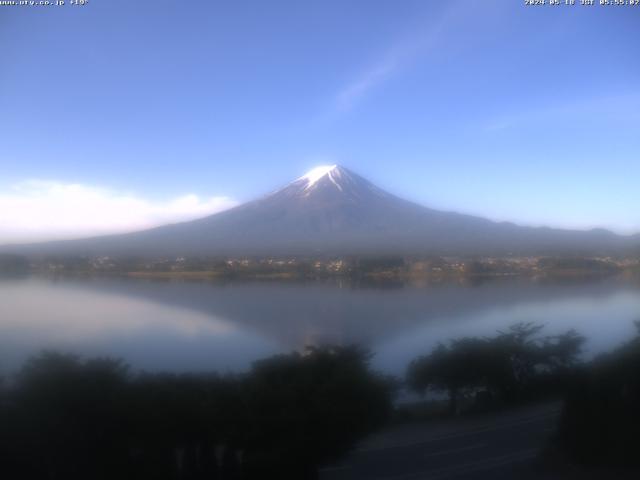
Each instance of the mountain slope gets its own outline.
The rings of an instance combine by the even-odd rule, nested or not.
[[[637,243],[637,238],[619,236],[605,230],[577,231],[524,227],[508,223],[498,223],[476,217],[430,209],[391,195],[346,168],[334,165],[317,168],[278,191],[256,200],[202,219],[128,234],[16,247],[11,250],[27,253],[47,253],[87,255],[247,255],[380,254],[436,254],[447,255],[490,254],[592,254],[616,252]]]

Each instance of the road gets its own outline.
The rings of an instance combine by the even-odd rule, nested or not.
[[[320,480],[410,480],[427,479],[431,480],[448,479],[527,479],[548,478],[549,474],[541,474],[534,466],[535,459],[554,431],[561,403],[547,403],[540,405],[524,407],[497,414],[488,414],[468,419],[462,418],[394,427],[368,439],[342,463],[325,468],[320,471]]]

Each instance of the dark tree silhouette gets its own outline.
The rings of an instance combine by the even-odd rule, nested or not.
[[[527,323],[518,323],[495,336],[482,338],[468,337],[453,340],[446,344],[440,344],[429,354],[416,359],[408,366],[406,378],[408,385],[415,391],[423,393],[429,388],[447,392],[449,399],[449,411],[453,414],[459,412],[459,399],[461,395],[482,391],[488,392],[492,396],[496,396],[503,402],[512,403],[528,398],[537,389],[550,384],[549,379],[555,379],[561,373],[565,374],[576,366],[585,339],[572,330],[556,336],[541,337],[542,325]]]
[[[636,322],[638,335],[628,342],[614,351],[596,358],[585,373],[574,380],[566,400],[559,428],[559,444],[572,460],[586,465],[640,467],[640,458],[637,451],[637,443],[640,436],[640,322]]]
[[[74,356],[48,352],[32,358],[24,365],[11,388],[0,390],[0,471],[4,478],[37,479],[47,478],[71,480],[77,479],[146,478],[162,479],[237,478],[315,478],[318,464],[346,453],[358,439],[382,424],[391,411],[391,383],[368,369],[369,353],[356,347],[311,348],[303,354],[280,355],[256,363],[248,374],[223,377],[217,374],[131,374],[122,361],[110,359],[81,360]]]

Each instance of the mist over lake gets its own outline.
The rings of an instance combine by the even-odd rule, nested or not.
[[[435,285],[356,286],[338,281],[329,283],[235,282],[230,283],[159,281],[120,278],[54,279],[28,277],[20,279],[5,279],[0,282],[0,368],[4,371],[16,370],[27,357],[44,349],[54,349],[86,356],[106,356],[122,358],[136,370],[161,371],[246,371],[253,361],[274,354],[302,350],[306,345],[358,343],[369,348],[375,353],[371,366],[383,372],[401,376],[410,360],[429,351],[437,342],[467,335],[490,335],[516,322],[531,321],[545,324],[549,334],[574,328],[587,337],[586,356],[613,348],[634,334],[633,322],[640,314],[640,286],[619,278],[572,281],[537,281],[526,279],[491,280],[478,283],[447,283]]]

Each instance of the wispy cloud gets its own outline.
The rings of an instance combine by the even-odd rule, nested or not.
[[[187,194],[159,201],[143,198],[139,196],[96,186],[40,180],[29,180],[14,185],[4,192],[0,192],[0,244],[54,239],[73,238],[92,235],[133,231],[174,222],[190,220],[227,209],[238,204],[235,200],[222,196],[201,198],[193,194]]]
[[[444,32],[450,24],[455,13],[459,11],[459,6],[456,2],[452,2],[450,7],[438,15],[433,15],[420,25],[418,29],[397,39],[393,44],[380,54],[379,58],[372,64],[362,70],[335,95],[335,106],[338,111],[343,112],[350,110],[369,93],[400,72],[429,53],[439,42]]]

